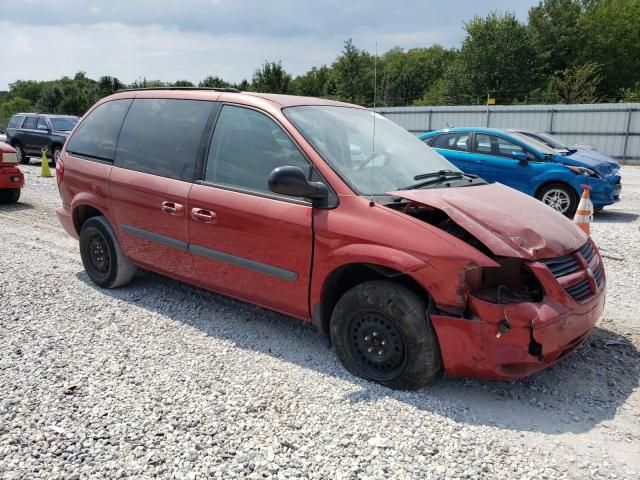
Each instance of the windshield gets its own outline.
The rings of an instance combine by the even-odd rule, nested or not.
[[[409,132],[382,116],[368,110],[356,108],[327,106],[302,106],[283,109],[287,117],[315,149],[350,186],[359,195],[379,195],[400,189],[415,182],[414,176],[446,170],[458,172],[457,168]],[[375,119],[375,147],[374,144],[374,117]]]
[[[78,121],[78,118],[49,118],[53,130],[58,131],[71,131],[75,126]]]
[[[511,137],[518,140],[526,145],[532,149],[542,154],[547,155],[557,155],[557,152],[544,143],[526,135],[518,132],[508,132]]]

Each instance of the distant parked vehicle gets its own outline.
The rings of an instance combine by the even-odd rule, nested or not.
[[[17,165],[18,161],[15,149],[6,143],[0,141],[0,203],[14,203],[18,201],[20,197],[21,189],[24,185],[24,177]]]
[[[542,143],[555,150],[564,154],[568,151],[573,150],[597,150],[593,146],[586,144],[578,144],[570,145],[556,137],[548,133],[534,130],[518,129],[508,129],[508,131],[516,132],[527,136],[537,141]]]
[[[6,134],[8,143],[15,148],[18,160],[22,164],[28,164],[31,156],[41,156],[44,148],[50,161],[56,163],[63,146],[68,136],[80,119],[75,116],[42,114],[26,113],[20,113],[13,116],[8,123]]]
[[[596,152],[569,149],[562,152],[519,132],[507,130],[480,128],[456,128],[429,132],[418,136],[425,142],[466,173],[478,175],[488,182],[499,182],[535,197],[566,216],[574,215],[582,190],[582,184],[591,185],[591,198],[596,210],[619,201],[621,189],[619,165],[610,158]]]

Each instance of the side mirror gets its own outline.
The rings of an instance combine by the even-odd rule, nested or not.
[[[309,182],[304,173],[299,167],[291,166],[282,166],[274,169],[270,174],[268,180],[269,189],[275,193],[290,196],[308,198],[314,200],[325,200],[328,196],[328,189],[322,182]]]
[[[523,151],[515,151],[513,152],[512,153],[512,157],[517,160],[518,160],[521,165],[526,166],[528,163],[529,159],[527,153]]]

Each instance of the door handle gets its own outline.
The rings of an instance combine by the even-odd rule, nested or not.
[[[199,222],[204,223],[215,223],[217,218],[215,212],[209,210],[195,207],[191,211],[191,215],[193,219]]]
[[[184,206],[175,202],[163,201],[162,204],[162,208],[163,212],[172,215],[179,216],[183,216],[184,212]]]

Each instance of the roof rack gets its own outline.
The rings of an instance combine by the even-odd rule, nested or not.
[[[117,91],[120,92],[142,91],[153,90],[195,90],[214,91],[221,92],[238,93],[242,92],[238,89],[230,87],[181,87],[177,86],[175,87],[153,87],[139,88],[121,89]]]

